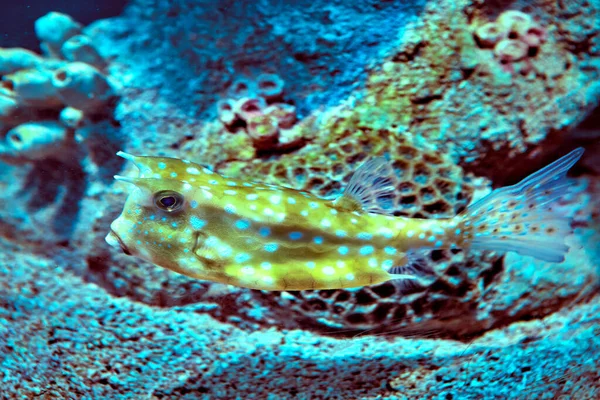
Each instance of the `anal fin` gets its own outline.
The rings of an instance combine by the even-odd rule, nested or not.
[[[433,272],[426,261],[428,254],[433,250],[425,249],[420,249],[416,250],[410,250],[399,259],[397,264],[387,271],[392,277],[393,284],[399,289],[401,293],[406,293],[419,291],[430,285],[433,281]]]

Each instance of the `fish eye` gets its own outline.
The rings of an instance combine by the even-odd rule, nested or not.
[[[172,212],[178,211],[182,207],[184,203],[184,199],[183,195],[177,192],[168,190],[157,192],[154,196],[154,202],[157,207],[163,211]]]

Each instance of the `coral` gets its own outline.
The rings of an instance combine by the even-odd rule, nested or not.
[[[581,2],[580,6],[589,17],[579,22],[587,27],[585,38],[576,33],[577,28],[558,6],[543,2],[532,8],[516,2],[511,7],[527,9],[528,20],[533,21],[531,33],[539,37],[541,45],[532,48],[518,32],[511,33],[499,28],[495,17],[506,11],[499,3],[489,2],[460,3],[452,4],[444,1],[436,5],[437,9],[403,33],[403,44],[370,72],[366,89],[358,98],[376,108],[371,114],[384,126],[394,126],[424,138],[460,163],[470,172],[490,178],[496,186],[511,183],[540,167],[550,160],[549,153],[566,152],[571,143],[566,132],[581,122],[600,100],[600,86],[595,78],[600,70],[597,52],[590,55],[590,61],[584,60],[570,43],[575,37],[581,49],[596,37],[600,26],[595,23],[599,8],[591,3]],[[503,49],[511,41],[517,41],[516,47],[522,54],[524,42],[528,47],[525,59],[503,65],[494,55],[494,47],[501,43]],[[484,45],[478,35],[486,41]]]
[[[504,67],[507,72],[515,72],[515,64],[521,61],[527,60],[538,52],[540,46],[546,41],[547,37],[546,29],[535,22],[531,16],[525,13],[514,10],[509,10],[501,13],[498,17],[496,21],[487,22],[475,29],[474,34],[478,44],[483,49],[493,49],[494,56]],[[530,71],[529,62],[524,65],[518,65],[520,73],[526,73]]]
[[[246,123],[251,118],[255,116],[259,116],[263,114],[266,107],[266,101],[262,98],[254,98],[244,97],[235,101],[234,112],[240,119]]]
[[[251,138],[255,147],[259,150],[272,148],[277,145],[279,136],[278,123],[276,116],[267,114],[255,115],[246,119],[247,128],[247,133]]]
[[[283,103],[279,103],[270,106],[263,111],[267,115],[272,115],[276,119],[278,127],[282,129],[292,129],[297,120],[296,108],[292,105]]]
[[[222,129],[230,133],[244,132],[249,136],[253,149],[239,147],[238,153],[247,152],[251,150],[253,154],[264,152],[284,152],[302,146],[307,138],[302,136],[300,129],[294,130],[297,119],[296,106],[285,102],[284,95],[284,82],[277,74],[263,74],[258,75],[256,82],[243,78],[239,78],[232,83],[228,91],[229,97],[221,99],[217,102],[217,119],[222,125]],[[215,134],[220,137],[221,146],[230,147],[238,138],[224,134],[222,130]],[[237,159],[244,158],[237,154],[230,158]],[[221,157],[224,162],[228,158]],[[210,137],[216,137],[213,132]]]
[[[508,39],[504,39],[498,42],[494,48],[494,54],[502,64],[507,64],[512,63],[523,60],[527,57],[528,51],[529,49],[527,44],[521,41]]]
[[[99,53],[88,36],[79,34],[71,37],[62,44],[61,53],[66,60],[73,62],[79,62],[87,64],[101,70],[106,68],[107,64],[103,57]]]
[[[99,67],[105,66],[106,62],[102,60],[90,41],[81,31],[81,25],[68,16],[60,13],[52,12],[38,19],[35,28],[38,37],[46,47],[48,57],[44,58],[23,49],[2,49],[0,63],[3,74],[0,82],[2,114],[0,125],[0,160],[13,163],[39,160],[40,154],[60,159],[66,156],[61,153],[78,144],[73,141],[66,146],[67,137],[74,138],[77,134],[61,135],[52,134],[57,130],[40,130],[37,124],[20,126],[22,122],[45,121],[42,125],[48,125],[47,118],[54,116],[59,123],[65,122],[64,128],[78,129],[90,117],[102,116],[109,119],[112,112],[112,100],[116,96],[113,86],[102,72],[92,65],[77,61],[69,62],[63,60],[61,50],[67,42],[71,41],[69,45],[72,50],[67,60],[76,60],[76,53]],[[24,141],[17,144],[13,139],[18,136],[10,135],[9,132],[19,132]],[[76,42],[81,44],[81,51],[72,49]],[[75,110],[79,110],[81,115],[74,117]],[[57,143],[51,142],[52,137],[56,139]],[[40,146],[48,146],[45,151]],[[73,117],[79,122],[74,124]]]
[[[257,94],[265,99],[269,103],[279,102],[283,101],[284,93],[284,82],[278,75],[274,74],[263,74],[258,75],[256,82],[257,90]]]
[[[106,170],[105,165],[93,165],[98,152],[116,151],[123,138],[113,134],[115,122],[113,116],[116,94],[114,86],[102,70],[107,64],[95,48],[91,40],[82,30],[82,26],[67,15],[53,12],[42,17],[36,22],[35,29],[45,51],[45,57],[17,48],[0,50],[0,70],[2,77],[0,84],[0,162],[23,166],[27,175],[14,180],[22,183],[23,187],[19,194],[28,198],[23,204],[25,208],[21,212],[39,216],[57,235],[56,239],[60,240],[71,233],[79,210],[79,201],[85,190],[86,172],[98,179],[105,179]],[[105,132],[100,134],[96,129],[105,122],[112,126],[103,128]],[[100,140],[106,147],[101,150],[97,144]],[[63,190],[69,191],[69,197],[61,196]],[[73,221],[65,222],[66,217],[71,217]],[[54,181],[45,178],[52,176]],[[25,224],[18,229],[25,229]],[[117,171],[113,168],[111,175]]]
[[[228,91],[228,96],[232,98],[237,99],[247,97],[253,97],[257,96],[257,89],[254,81],[244,77],[238,77],[230,84]]]
[[[231,99],[221,99],[217,104],[217,111],[218,119],[228,131],[235,131],[235,127],[236,123],[241,123],[241,120],[237,116],[234,109],[236,102]]]
[[[61,53],[61,49],[64,43],[72,37],[81,33],[82,25],[75,21],[69,16],[65,14],[57,12],[50,12],[36,20],[35,25],[35,31],[36,35],[41,42],[41,46],[48,56],[52,57],[56,57]]]
[[[22,70],[37,68],[44,63],[43,59],[37,54],[29,50],[20,48],[0,48],[0,75],[6,75]]]
[[[37,161],[55,157],[67,153],[68,147],[71,143],[72,139],[72,132],[69,132],[67,127],[56,121],[41,121],[37,122],[24,123],[10,130],[6,135],[6,140],[7,151],[13,155],[26,154],[28,160]]]
[[[71,107],[78,107],[82,112],[93,114],[98,112],[105,108],[107,104],[115,95],[114,90],[106,78],[102,73],[92,66],[81,62],[74,62],[65,65],[54,72],[52,79],[52,84],[56,88],[59,97],[64,105]]]
[[[21,106],[29,106],[43,108],[58,108],[61,104],[58,94],[58,90],[52,83],[53,70],[42,68],[32,69],[22,70],[3,76],[1,83],[6,92],[11,94],[19,104]]]
[[[496,22],[488,22],[476,28],[474,33],[478,44],[483,48],[494,48],[496,44],[506,37],[506,33],[502,29]]]

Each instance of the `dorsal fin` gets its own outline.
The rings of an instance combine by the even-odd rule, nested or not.
[[[395,189],[391,178],[394,174],[394,170],[388,161],[382,157],[377,157],[367,161],[360,166],[353,175],[343,194],[337,199],[334,202],[335,207],[347,211],[363,211],[383,214],[389,213],[388,209],[390,208]]]

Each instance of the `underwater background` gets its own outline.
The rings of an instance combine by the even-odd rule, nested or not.
[[[0,25],[0,399],[600,399],[600,127],[600,1],[343,0],[132,0],[125,2],[34,2],[3,6]],[[192,279],[122,253],[104,242],[112,221],[120,214],[130,188],[113,180],[113,174],[130,175],[136,170],[115,152],[189,159],[227,176],[293,187],[328,199],[341,195],[353,172],[369,157],[384,156],[392,163],[397,194],[389,204],[394,215],[418,218],[450,218],[493,189],[516,182],[581,145],[587,150],[569,174],[573,188],[555,207],[573,220],[574,234],[565,239],[571,248],[563,263],[549,263],[513,253],[433,250],[425,261],[435,274],[434,284],[405,295],[391,282],[356,289],[263,292]]]

